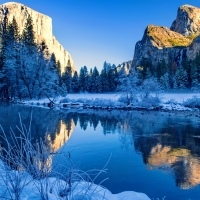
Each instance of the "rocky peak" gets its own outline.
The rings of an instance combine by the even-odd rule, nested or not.
[[[181,65],[182,57],[186,57],[192,60],[196,57],[196,53],[200,51],[200,9],[196,7],[188,5],[184,5],[179,7],[177,16],[176,20],[172,23],[171,29],[162,26],[148,25],[141,40],[136,43],[134,55],[132,65],[134,67],[140,66],[141,61],[143,58],[151,61],[154,67],[159,61],[163,60],[167,63],[172,63],[176,66]]]
[[[161,26],[149,25],[148,25],[144,33],[142,40],[143,43],[147,43],[149,42],[155,47],[159,48],[159,49],[172,47],[176,46],[177,47],[182,47],[187,46],[191,44],[192,40],[190,37],[185,37],[182,35],[173,31],[172,31],[166,27]]]
[[[179,33],[183,35],[188,36],[195,34],[199,34],[200,32],[200,8],[195,7],[190,5],[184,5],[179,7],[176,19],[172,24],[171,28],[170,28],[171,30]]]
[[[8,19],[9,23],[13,18],[14,16],[18,24],[20,33],[22,33],[23,30],[26,22],[26,20],[29,15],[32,17],[34,26],[33,29],[34,29],[36,41],[38,44],[43,40],[45,41],[48,47],[50,53],[54,53],[56,57],[56,59],[60,61],[61,67],[61,71],[64,72],[65,68],[67,65],[69,60],[71,64],[74,73],[75,69],[74,63],[71,56],[57,40],[53,34],[52,31],[52,19],[48,16],[40,13],[20,3],[13,2],[10,2],[0,5],[0,27],[3,22],[4,18],[4,15],[7,14]]]

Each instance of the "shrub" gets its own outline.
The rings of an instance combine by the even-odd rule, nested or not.
[[[183,102],[183,105],[186,107],[192,108],[196,108],[200,109],[200,98],[199,98],[195,96],[194,95],[191,99],[187,99],[187,100]]]

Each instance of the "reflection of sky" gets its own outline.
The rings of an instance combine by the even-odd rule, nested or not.
[[[135,43],[141,39],[145,29],[148,24],[152,24],[170,27],[176,16],[177,10],[180,5],[189,4],[200,7],[200,2],[197,0],[170,0],[166,1],[160,0],[59,0],[55,1],[43,0],[20,0],[19,2],[23,3],[32,8],[51,17],[53,20],[53,31],[56,37],[59,41],[71,54],[75,64],[78,70],[85,65],[89,68],[96,66],[101,69],[104,61],[119,64],[125,61],[131,60],[133,57]],[[0,4],[7,2],[7,0],[0,0]]]

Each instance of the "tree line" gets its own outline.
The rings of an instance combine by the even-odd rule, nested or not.
[[[161,60],[156,66],[153,66],[150,60],[143,58],[140,64],[136,69],[137,74],[138,72],[138,77],[143,81],[151,77],[156,78],[162,88],[162,89],[166,90],[173,89],[191,89],[196,90],[200,89],[200,53],[199,51],[196,55],[194,60],[190,60],[185,56],[178,64],[175,62],[166,64],[165,60]]]
[[[91,93],[112,92],[116,91],[118,83],[118,73],[117,68],[114,64],[112,65],[109,63],[105,61],[103,65],[103,68],[99,74],[97,67],[91,68],[89,71],[86,66],[80,68],[79,76],[76,70],[74,74],[73,75],[72,70],[70,63],[69,63],[65,70],[65,71],[62,75],[62,79],[66,86],[68,94],[69,93],[87,92]]]
[[[35,34],[33,28],[33,21],[30,14],[27,19],[21,35],[19,29],[15,16],[9,23],[6,13],[0,31],[0,98],[9,100],[12,99],[20,99],[20,100],[28,98],[30,99],[34,98],[39,99],[45,97],[49,98],[61,95],[64,96],[68,93],[89,92],[97,93],[104,92],[111,92],[116,91],[118,80],[118,76],[117,67],[113,64],[112,66],[110,63],[104,62],[102,71],[100,73],[96,67],[88,71],[87,66],[81,67],[79,75],[76,70],[74,73],[71,66],[70,59],[63,73],[61,75],[61,66],[59,61],[56,61],[55,55],[49,53],[48,48],[43,40],[39,45],[35,41]]]

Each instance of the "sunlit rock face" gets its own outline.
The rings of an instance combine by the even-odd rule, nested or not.
[[[68,123],[66,123],[61,120],[60,120],[57,131],[55,132],[54,137],[53,139],[49,133],[48,138],[48,140],[50,143],[52,150],[56,151],[64,145],[71,136],[74,129],[75,125],[73,121],[74,120],[70,120],[70,122]]]
[[[175,66],[182,64],[178,61],[182,60],[183,56],[188,58],[188,60],[192,60],[196,57],[196,53],[200,51],[200,19],[200,9],[196,7],[188,5],[184,5],[178,8],[178,12],[176,20],[172,24],[170,29],[166,27],[153,25],[148,25],[144,33],[142,40],[138,41],[135,46],[135,50],[132,65],[132,67],[136,67],[140,66],[141,61],[143,58],[147,59],[152,62],[153,66],[155,67],[159,61],[164,60],[168,64]],[[186,53],[182,54],[183,50]]]
[[[132,64],[132,60],[129,61],[125,62],[124,62],[120,65],[117,67],[117,71],[120,72],[125,73],[127,75],[130,73],[132,68],[131,69]]]
[[[38,44],[43,40],[45,41],[48,47],[50,53],[54,53],[56,57],[56,59],[60,61],[61,65],[61,70],[63,73],[67,64],[69,59],[73,70],[75,72],[75,68],[74,63],[71,56],[57,40],[53,34],[52,31],[52,20],[50,17],[40,13],[22,4],[13,2],[9,2],[2,5],[0,5],[0,24],[3,22],[5,13],[7,13],[8,21],[11,22],[14,16],[18,24],[20,33],[22,33],[24,27],[28,16],[29,15],[32,17],[34,26],[35,37]]]
[[[171,30],[179,33],[183,35],[187,36],[198,33],[200,32],[200,9],[196,7],[189,5],[182,5],[184,6],[180,6],[177,13],[177,17],[176,20],[172,23]]]
[[[172,31],[166,27],[162,27],[153,25],[149,25],[146,29],[143,36],[142,40],[136,43],[132,66],[135,67],[139,66],[142,59],[144,58],[150,60],[155,67],[159,61],[163,60],[167,63],[171,62],[172,63],[176,58],[184,47],[190,45],[192,41],[178,33]]]

